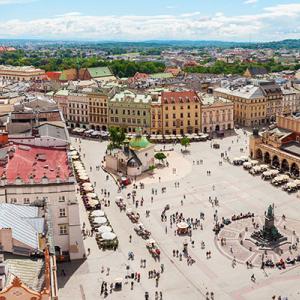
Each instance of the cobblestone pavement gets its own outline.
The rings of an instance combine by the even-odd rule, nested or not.
[[[85,261],[60,265],[58,273],[60,299],[83,299],[88,300],[101,299],[100,288],[103,279],[109,283],[120,277],[124,278],[127,273],[136,272],[141,273],[141,283],[134,282],[134,289],[130,290],[130,283],[125,281],[122,291],[109,294],[107,299],[145,299],[144,295],[146,291],[150,293],[150,299],[155,299],[154,295],[155,291],[162,291],[163,299],[171,300],[184,299],[194,300],[205,299],[206,293],[213,291],[215,299],[225,300],[230,299],[271,299],[273,295],[286,296],[290,299],[300,299],[300,270],[299,265],[281,271],[277,269],[248,269],[240,262],[233,269],[232,261],[224,251],[220,251],[218,243],[212,230],[214,222],[213,216],[216,209],[218,217],[229,217],[235,214],[251,212],[262,216],[268,205],[274,203],[276,216],[285,215],[296,222],[300,219],[300,199],[294,194],[288,194],[257,177],[252,176],[241,167],[236,167],[224,161],[220,167],[221,153],[232,147],[228,153],[231,158],[246,154],[247,137],[239,130],[239,135],[224,138],[219,141],[221,146],[218,150],[212,149],[210,141],[190,144],[189,153],[183,154],[180,146],[176,145],[168,157],[169,167],[158,169],[152,178],[144,178],[140,180],[145,184],[145,188],[137,190],[137,199],[144,198],[144,205],[135,209],[140,213],[142,223],[152,232],[152,238],[156,240],[162,252],[160,262],[154,260],[146,249],[144,240],[135,234],[133,225],[124,212],[120,212],[114,201],[119,194],[115,183],[112,179],[106,180],[106,173],[102,170],[96,171],[95,166],[100,164],[107,146],[107,142],[81,140],[81,144],[72,137],[73,146],[77,148],[81,147],[81,155],[92,183],[96,182],[96,191],[102,199],[101,188],[110,191],[111,206],[104,209],[119,239],[120,244],[117,251],[100,251],[93,237],[88,237],[85,241],[85,247],[91,249],[91,253]],[[174,224],[171,229],[169,222],[161,222],[161,213],[166,204],[170,205],[168,216],[178,211],[183,213],[185,217],[199,218],[200,212],[204,212],[203,231],[199,228],[193,231],[192,237],[174,235]],[[184,241],[188,243],[189,254],[196,262],[189,267],[185,261],[173,256],[173,250],[182,250]],[[161,275],[157,289],[154,279],[148,279],[148,270],[153,269],[159,270],[162,262],[165,270]],[[210,195],[213,199],[217,196],[220,206],[214,208],[208,200]],[[88,222],[87,215],[81,202],[81,221]],[[136,257],[132,262],[127,260],[129,251],[133,251]],[[140,268],[140,259],[147,259],[147,268]],[[131,186],[121,192],[125,199],[127,193],[131,191]],[[66,277],[60,276],[61,267],[68,273]],[[157,189],[157,193],[151,202],[152,189]],[[206,258],[206,251],[211,251],[211,259]],[[255,274],[256,282],[251,281],[251,274]],[[201,241],[205,241],[205,249],[201,249]],[[150,210],[150,217],[146,217],[145,210]],[[161,187],[166,187],[166,193],[161,193]],[[127,199],[129,207],[133,207],[132,201]],[[203,160],[203,164],[197,164],[197,160]],[[179,182],[179,188],[175,188],[175,182]],[[129,242],[129,235],[132,235],[132,243]],[[211,170],[211,176],[207,175],[207,170]],[[126,271],[126,264],[131,268]],[[156,149],[163,148],[157,144]],[[108,276],[106,267],[110,268]],[[244,148],[244,152],[240,152],[240,148]],[[192,239],[195,246],[190,245]],[[104,272],[100,273],[103,265]],[[176,168],[175,174],[172,168]]]

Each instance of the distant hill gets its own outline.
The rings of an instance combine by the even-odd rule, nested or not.
[[[280,41],[266,42],[239,42],[217,41],[210,41],[202,40],[198,41],[182,40],[153,40],[137,42],[125,41],[84,41],[79,40],[75,41],[63,40],[44,40],[22,39],[0,39],[0,45],[7,46],[14,46],[18,47],[31,46],[54,48],[58,46],[68,48],[76,47],[85,48],[89,47],[102,49],[119,48],[195,48],[236,48],[234,47],[257,49],[264,48],[281,49],[279,48],[294,49],[300,49],[300,39],[288,39]]]

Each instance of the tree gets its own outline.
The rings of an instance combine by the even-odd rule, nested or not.
[[[110,127],[109,130],[110,135],[110,139],[111,141],[113,146],[118,148],[122,144],[125,139],[125,134],[123,129],[122,128],[114,127]]]
[[[159,152],[154,155],[155,159],[159,160],[159,161],[163,162],[164,159],[166,159],[166,155],[162,152]]]
[[[183,137],[180,142],[182,146],[186,147],[185,148],[185,152],[186,150],[186,149],[190,144],[190,139],[186,137]]]

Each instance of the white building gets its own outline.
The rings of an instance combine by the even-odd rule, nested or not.
[[[25,204],[31,204],[43,207],[45,211],[45,217],[48,222],[48,229],[53,238],[53,244],[55,248],[57,256],[72,259],[70,260],[83,258],[85,253],[81,231],[79,213],[79,206],[76,197],[76,183],[66,149],[61,149],[14,144],[0,149],[0,203]]]

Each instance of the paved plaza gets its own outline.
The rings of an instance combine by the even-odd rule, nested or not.
[[[81,158],[101,200],[105,196],[100,192],[104,189],[110,192],[111,206],[103,208],[119,240],[119,248],[115,251],[105,251],[99,250],[94,237],[86,237],[84,247],[92,249],[86,260],[73,263],[65,263],[58,266],[59,295],[61,300],[74,299],[82,299],[86,300],[103,299],[100,295],[101,284],[104,279],[109,285],[117,278],[124,278],[123,290],[108,295],[107,299],[145,299],[145,292],[149,292],[150,299],[155,299],[155,291],[162,292],[163,299],[169,300],[186,299],[193,300],[206,299],[206,294],[214,292],[214,299],[228,300],[272,299],[272,295],[286,297],[290,299],[300,299],[300,263],[282,270],[256,267],[247,269],[245,262],[250,257],[247,247],[240,247],[237,236],[245,227],[250,225],[239,221],[226,227],[220,232],[219,237],[226,236],[227,246],[223,247],[213,231],[215,213],[220,218],[230,218],[235,214],[252,212],[263,223],[262,218],[269,204],[275,204],[276,223],[280,225],[280,231],[286,230],[295,239],[300,232],[300,198],[295,194],[289,194],[256,176],[251,175],[241,167],[234,166],[227,162],[220,164],[222,152],[227,151],[230,158],[247,154],[246,146],[248,139],[240,129],[237,134],[219,140],[220,149],[212,149],[210,141],[191,144],[187,153],[182,153],[180,145],[165,145],[169,167],[156,169],[153,175],[137,180],[137,200],[144,199],[144,204],[136,209],[126,195],[133,190],[131,185],[119,193],[116,184],[112,177],[106,180],[106,173],[101,169],[97,172],[95,167],[101,164],[108,143],[81,139],[80,143],[72,137],[72,145],[77,149],[81,148]],[[128,206],[139,212],[141,220],[161,249],[161,261],[155,261],[148,252],[145,241],[135,233],[134,226],[124,212],[120,212],[114,200],[121,195],[126,199]],[[169,215],[182,212],[185,218],[199,218],[201,211],[206,216],[201,222],[202,228],[198,227],[192,231],[192,237],[174,235],[175,225],[170,226]],[[189,266],[185,258],[180,260],[172,251],[182,251],[184,242],[188,243],[188,253],[196,262]],[[157,287],[154,279],[148,279],[149,270],[161,271],[161,263],[164,267]],[[141,282],[134,281],[133,290],[130,281],[125,280],[125,275],[136,272],[141,273]],[[88,224],[88,215],[81,200],[81,222]],[[168,203],[171,209],[167,211],[167,222],[161,222],[161,213]],[[219,199],[219,206],[214,206],[208,201],[209,197]],[[281,217],[284,213],[287,227],[283,230]],[[141,259],[146,259],[146,268],[140,268]],[[128,260],[128,254],[131,250],[134,254],[134,260]],[[237,264],[233,267],[232,260],[236,256]],[[140,181],[145,184],[144,190],[139,187]],[[66,272],[66,276],[61,276],[61,268]],[[293,251],[289,254],[294,257],[298,251]],[[260,253],[253,251],[253,255],[259,257]],[[156,149],[163,149],[163,145],[157,145]],[[146,210],[150,210],[150,216],[146,217]],[[211,251],[211,257],[207,258],[207,251]],[[166,187],[166,192],[162,193],[162,187]],[[254,273],[255,282],[250,279]],[[200,247],[203,240],[205,248]],[[128,241],[131,234],[132,242]],[[179,181],[179,187],[174,186]],[[158,194],[152,194],[156,189]],[[206,174],[211,170],[211,175]],[[294,229],[296,234],[291,234]]]

